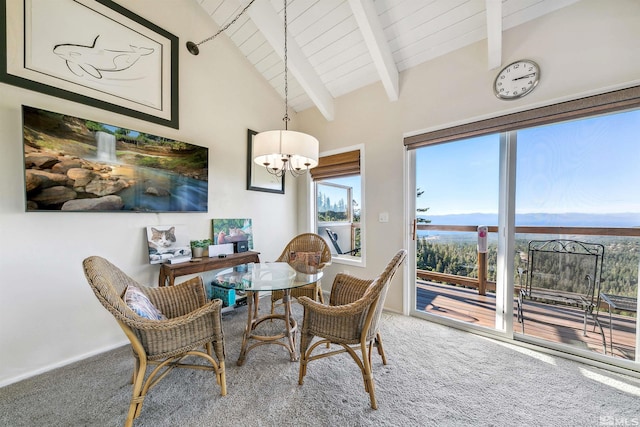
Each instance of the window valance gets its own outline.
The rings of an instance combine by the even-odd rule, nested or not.
[[[318,180],[355,175],[360,175],[360,150],[351,151],[327,156],[320,157],[318,166],[310,170],[313,180]]]
[[[627,109],[640,108],[640,85],[628,88],[551,105],[452,127],[424,133],[404,138],[404,145],[409,149],[416,149],[424,146],[490,134],[503,132],[552,123],[564,120],[575,119]]]

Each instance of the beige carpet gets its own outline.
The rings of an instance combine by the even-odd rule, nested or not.
[[[236,366],[247,307],[224,316],[227,359],[228,395],[222,398],[211,372],[176,370],[149,393],[135,426],[404,426],[595,426],[640,424],[640,380],[523,349],[418,319],[384,313],[382,332],[389,364],[384,367],[378,357],[374,358],[374,376],[379,410],[371,410],[358,368],[347,355],[311,362],[304,386],[298,386],[298,364],[290,362],[286,350],[279,346],[262,346],[249,353],[244,367]],[[125,418],[131,391],[129,381],[133,364],[128,346],[112,351],[0,389],[0,426],[121,426]],[[301,317],[300,305],[294,304],[297,317]],[[266,309],[268,300],[260,304]]]

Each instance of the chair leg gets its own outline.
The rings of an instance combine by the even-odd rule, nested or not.
[[[365,385],[365,390],[369,393],[371,406],[372,409],[377,409],[377,404],[375,396],[375,391],[372,372],[370,358],[371,360],[371,343],[368,349],[365,343],[361,343],[362,361],[363,366],[362,368],[362,372]]]
[[[300,356],[299,360],[300,364],[299,369],[299,385],[303,385],[304,381],[304,377],[307,372],[307,367],[309,360],[310,355],[313,349],[309,350],[309,345],[313,339],[313,335],[305,334],[301,332],[300,337],[300,346],[299,348],[300,352]]]
[[[221,388],[221,396],[226,396],[227,392],[226,385],[226,369],[224,360],[220,361],[219,362],[219,368],[217,372],[216,373],[216,379]]]
[[[316,286],[317,298],[316,298],[320,303],[324,304],[324,298],[321,285],[320,282],[317,282]]]
[[[304,377],[306,374],[308,360],[307,359],[307,354],[303,353],[300,358],[299,375],[299,382],[298,380],[299,385],[303,385],[304,381]]]
[[[145,396],[142,392],[145,373],[147,366],[146,360],[140,360],[138,358],[136,362],[137,370],[134,374],[135,380],[133,384],[132,397],[130,403],[129,409],[125,423],[125,427],[131,427],[133,424],[133,420],[139,416]]]
[[[382,359],[383,365],[387,365],[387,360],[384,351],[381,336],[379,332],[378,332],[375,339],[377,347],[378,352]]]

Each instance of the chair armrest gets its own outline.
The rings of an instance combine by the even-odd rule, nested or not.
[[[336,275],[333,283],[330,296],[329,304],[333,306],[345,305],[356,301],[362,297],[373,281],[369,279],[362,279],[342,273]]]
[[[185,315],[165,320],[151,320],[139,317],[135,319],[121,319],[122,323],[129,327],[138,339],[149,359],[164,358],[172,354],[181,354],[187,348],[194,348],[209,342],[213,343],[215,353],[219,360],[225,360],[224,340],[221,314],[222,300],[216,299]]]
[[[164,331],[169,330],[187,325],[202,318],[216,313],[216,311],[220,311],[220,315],[221,317],[222,300],[216,299],[190,312],[183,315],[165,320],[152,320],[137,316],[135,319],[126,318],[123,322],[134,329]]]

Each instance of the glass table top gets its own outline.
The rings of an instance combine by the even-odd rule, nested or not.
[[[273,262],[269,263],[253,263],[243,264],[233,267],[225,268],[203,272],[201,276],[205,285],[215,285],[238,290],[257,291],[255,292],[290,289],[316,282],[322,277],[323,273],[319,272],[313,274],[301,273],[292,268],[288,263],[282,262]]]

